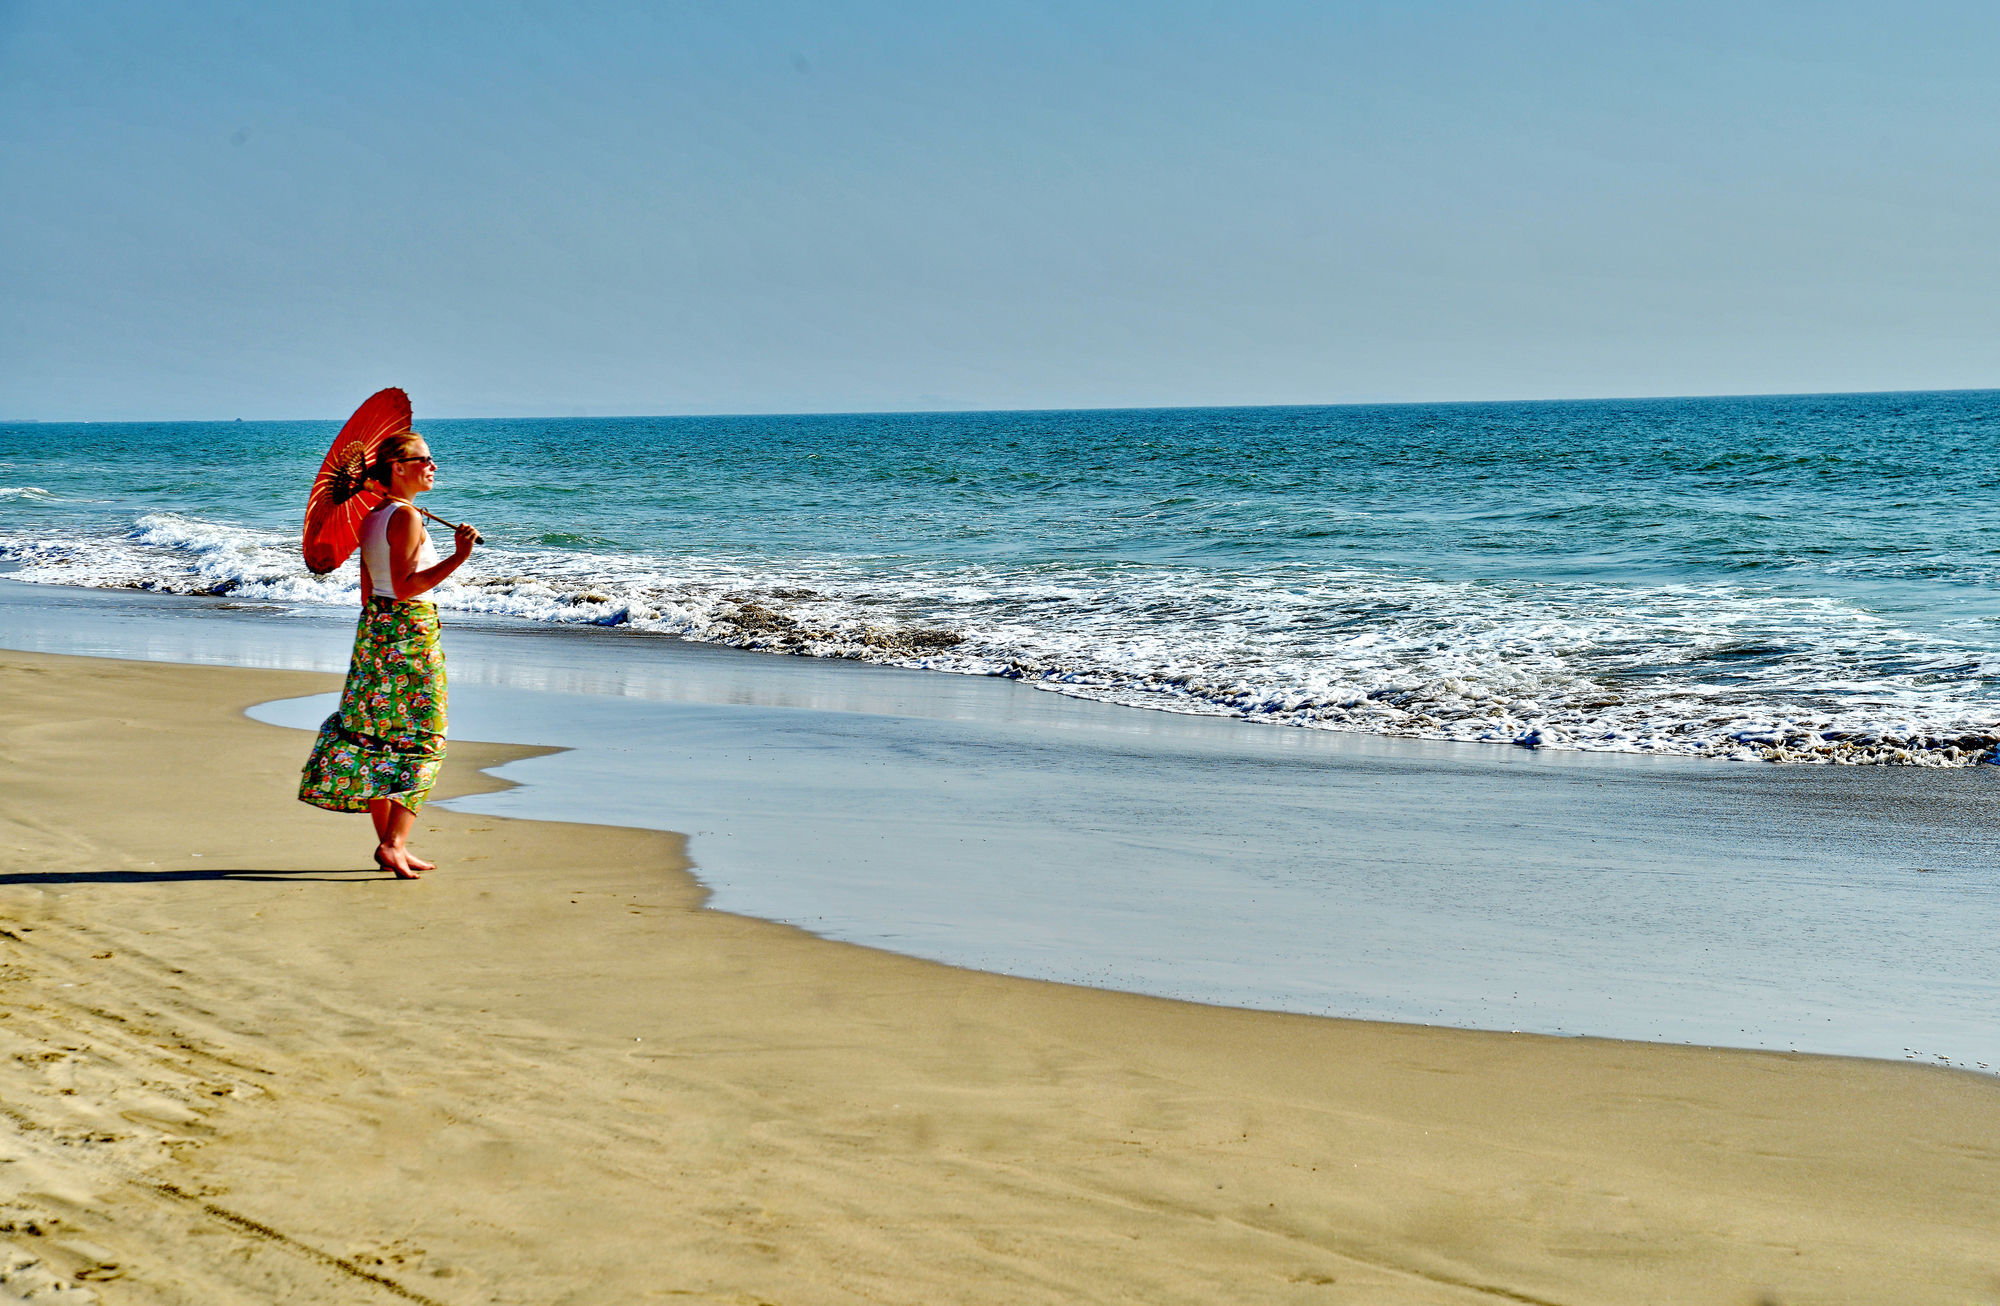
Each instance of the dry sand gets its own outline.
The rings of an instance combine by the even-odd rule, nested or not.
[[[442,866],[418,885],[387,880],[369,865],[366,820],[303,808],[291,796],[308,738],[243,719],[248,703],[336,688],[328,676],[0,653],[0,1300],[175,1302],[1300,1302],[1991,1302],[2000,1299],[2000,1082],[1898,1063],[1432,1029],[1209,1008],[958,971],[706,910],[677,838],[641,831],[424,813],[419,847]],[[520,750],[455,744],[441,794],[492,784],[477,773]]]

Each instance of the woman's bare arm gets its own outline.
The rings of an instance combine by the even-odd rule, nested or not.
[[[471,553],[474,536],[470,528],[462,525],[455,532],[454,553],[433,566],[419,570],[417,566],[422,534],[416,511],[398,507],[388,522],[387,535],[394,592],[400,601],[420,597],[453,574]]]

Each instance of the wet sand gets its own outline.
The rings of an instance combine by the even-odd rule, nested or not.
[[[1992,1300],[2000,1286],[2000,1085],[1988,1077],[1890,1062],[1449,1030],[1204,1007],[957,970],[709,910],[674,835],[426,811],[420,845],[443,865],[418,885],[394,883],[369,866],[366,821],[306,809],[291,798],[307,737],[243,719],[250,703],[336,688],[330,675],[150,664],[0,653],[0,1240],[0,1291],[20,1294],[43,1272],[114,1301],[1636,1302]],[[520,749],[454,743],[443,792],[467,792]]]

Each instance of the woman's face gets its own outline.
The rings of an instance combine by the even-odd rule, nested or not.
[[[425,492],[434,487],[436,476],[436,466],[426,442],[419,441],[416,447],[395,462],[391,490],[398,497],[406,498],[414,494]]]

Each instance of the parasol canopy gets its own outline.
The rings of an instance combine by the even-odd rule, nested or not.
[[[301,546],[306,564],[316,575],[331,572],[345,562],[358,546],[362,520],[388,497],[380,485],[367,479],[367,470],[379,445],[386,437],[411,429],[411,403],[403,389],[391,387],[375,393],[359,407],[337,435],[317,474],[308,500]]]

